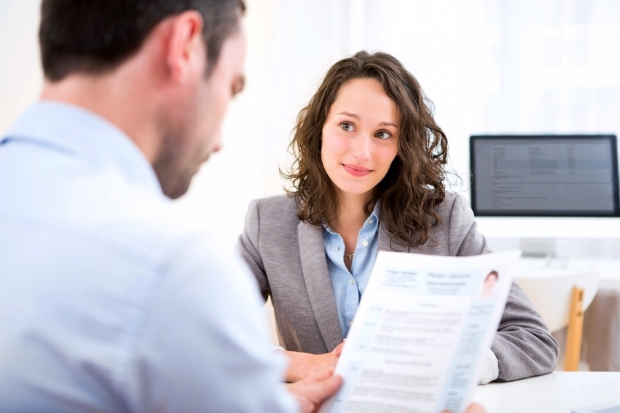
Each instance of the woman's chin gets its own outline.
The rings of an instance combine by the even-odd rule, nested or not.
[[[350,196],[366,196],[371,193],[374,188],[373,186],[349,185],[335,185],[343,195]]]

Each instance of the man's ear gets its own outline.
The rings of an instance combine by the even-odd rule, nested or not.
[[[203,21],[202,17],[197,11],[186,11],[172,18],[167,47],[166,60],[171,80],[176,83],[186,83],[194,71],[198,70],[202,74],[206,69],[207,56],[206,55],[206,46],[202,37]]]

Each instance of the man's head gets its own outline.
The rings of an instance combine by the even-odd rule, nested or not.
[[[192,177],[211,153],[219,150],[221,124],[231,97],[243,88],[243,63],[245,52],[245,37],[240,20],[246,5],[240,0],[43,0],[39,35],[43,68],[47,84],[56,85],[68,84],[75,78],[86,79],[93,85],[108,85],[98,97],[102,104],[83,105],[109,119],[127,133],[137,144],[152,164],[165,194],[174,199],[186,193]],[[131,95],[119,105],[118,98],[123,88],[133,88],[141,93]],[[133,123],[141,121],[143,125],[130,125],[132,119],[123,119],[122,112],[137,113]],[[118,107],[104,107],[108,99]],[[88,101],[88,96],[73,101]],[[131,133],[146,130],[152,133]]]
[[[191,10],[197,11],[203,19],[202,33],[208,50],[209,69],[215,65],[219,57],[224,40],[239,30],[239,17],[246,10],[243,0],[49,0],[43,0],[41,8],[41,23],[39,33],[42,61],[45,77],[52,81],[60,81],[69,74],[79,72],[93,74],[99,74],[115,69],[118,65],[138,51],[146,38],[157,25],[166,18]]]

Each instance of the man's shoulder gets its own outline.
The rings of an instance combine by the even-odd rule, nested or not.
[[[201,220],[197,217],[189,216],[167,199],[157,200],[134,200],[132,207],[123,202],[124,210],[110,219],[108,223],[104,221],[93,223],[98,232],[99,236],[104,236],[109,242],[120,244],[126,248],[149,256],[157,260],[184,243],[203,238],[209,239],[209,230],[206,225],[200,224]],[[84,228],[89,232],[89,228]]]
[[[87,178],[83,184],[74,184],[72,190],[55,194],[45,213],[39,213],[35,210],[24,219],[39,219],[42,225],[49,227],[51,232],[58,231],[91,245],[95,248],[106,248],[111,255],[109,259],[132,260],[155,267],[173,251],[188,240],[199,238],[206,230],[171,201],[160,193],[137,185],[130,185],[125,182],[101,181]],[[88,190],[89,185],[95,186],[97,189]]]

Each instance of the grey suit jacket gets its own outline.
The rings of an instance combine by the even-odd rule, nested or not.
[[[343,339],[328,271],[321,227],[311,225],[298,219],[295,200],[281,195],[252,201],[246,216],[245,229],[239,239],[238,250],[256,277],[263,297],[271,296],[275,312],[280,343],[288,350],[319,354],[332,351]],[[520,287],[514,282],[492,348],[499,362],[499,380],[508,381],[551,372],[556,367],[558,347],[542,319]],[[489,251],[485,239],[477,230],[472,211],[462,197],[448,193],[445,199],[436,209],[443,222],[431,230],[428,243],[415,248],[404,247],[390,241],[390,236],[380,224],[378,243],[379,250],[451,256],[462,256],[482,254]]]

